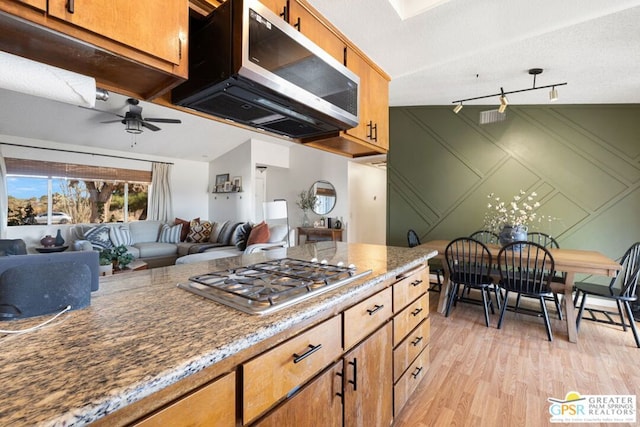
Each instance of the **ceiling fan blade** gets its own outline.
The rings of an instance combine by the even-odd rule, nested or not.
[[[91,108],[82,106],[78,106],[81,108],[101,113],[113,115],[123,118],[125,117],[121,115],[116,113],[104,110],[97,109],[95,108]]]
[[[169,123],[175,123],[180,124],[181,122],[182,121],[178,119],[160,118],[146,118],[143,120],[150,122]]]
[[[139,122],[145,127],[153,131],[157,131],[161,130],[160,128],[152,124],[148,123],[147,123],[144,121]]]
[[[122,120],[120,119],[115,119],[117,120],[102,121],[99,123],[111,123],[122,122]]]

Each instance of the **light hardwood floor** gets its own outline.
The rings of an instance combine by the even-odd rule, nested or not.
[[[436,311],[438,294],[430,294],[431,309],[431,361],[429,372],[394,423],[395,427],[449,426],[530,426],[561,425],[550,423],[548,398],[564,399],[568,392],[575,391],[583,395],[608,394],[640,394],[640,349],[637,348],[631,331],[623,332],[621,327],[588,321],[582,321],[577,344],[568,343],[566,324],[557,319],[555,310],[550,310],[554,340],[549,342],[546,336],[543,319],[535,316],[507,312],[501,330],[496,329],[498,314],[491,315],[491,327],[485,327],[482,307],[470,304],[458,304],[447,319]],[[584,424],[589,426],[600,425],[620,426],[625,424]]]

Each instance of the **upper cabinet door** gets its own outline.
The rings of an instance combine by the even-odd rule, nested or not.
[[[18,2],[23,4],[28,5],[39,10],[44,11],[46,12],[47,8],[47,0],[18,0]]]
[[[182,44],[186,43],[188,35],[188,0],[164,0],[160,2],[153,0],[114,0],[106,2],[91,0],[49,0],[49,11],[50,15],[79,27],[174,64],[180,64]]]
[[[341,63],[344,63],[345,47],[345,43],[321,21],[306,8],[295,0],[290,0],[289,23],[296,28],[309,39],[330,55]]]

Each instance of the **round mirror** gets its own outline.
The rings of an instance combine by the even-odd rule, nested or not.
[[[316,202],[313,208],[312,207],[313,212],[319,215],[325,215],[332,211],[335,206],[336,200],[336,192],[334,186],[329,182],[320,180],[313,183],[310,190],[316,197]]]

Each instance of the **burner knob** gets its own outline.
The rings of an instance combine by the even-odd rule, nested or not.
[[[353,264],[349,264],[348,268],[351,269],[355,270],[356,268],[357,267]]]
[[[328,264],[328,261],[325,259],[323,259],[320,263],[324,265]]]
[[[314,263],[317,263],[318,261],[318,259],[314,257],[314,259],[313,257],[310,261]]]
[[[344,262],[341,261],[337,263],[337,266],[340,267],[344,266]]]

